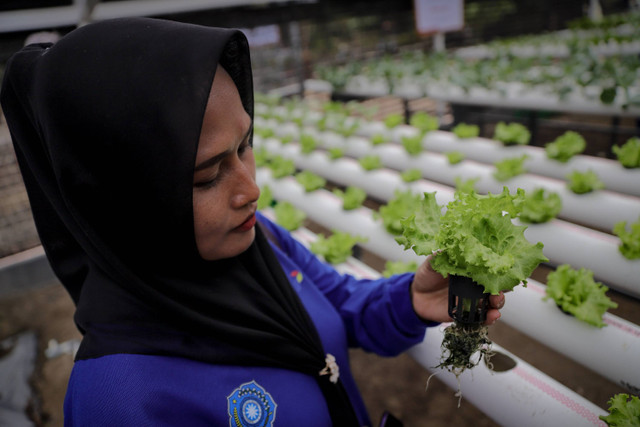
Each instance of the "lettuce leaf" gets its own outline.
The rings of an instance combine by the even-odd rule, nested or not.
[[[417,262],[413,261],[409,262],[397,261],[386,261],[384,270],[381,274],[385,277],[390,277],[397,274],[401,274],[409,272],[415,272],[418,267]]]
[[[494,139],[499,141],[506,145],[514,145],[518,144],[522,145],[526,145],[530,142],[531,135],[528,129],[522,124],[515,122],[507,124],[504,122],[499,122],[496,126],[494,132]]]
[[[306,214],[301,210],[297,208],[289,202],[285,201],[276,204],[274,208],[275,218],[276,216],[276,222],[289,231],[297,230],[302,224],[306,217]]]
[[[362,168],[368,171],[378,169],[382,167],[382,163],[380,157],[377,155],[368,155],[361,157],[358,161]]]
[[[421,170],[413,168],[414,169],[408,169],[402,172],[400,176],[404,182],[413,182],[419,180],[422,176]]]
[[[583,194],[604,188],[604,183],[599,178],[597,174],[591,170],[585,172],[581,172],[576,170],[567,175],[568,182],[567,184],[570,190],[577,194]]]
[[[300,139],[301,153],[305,154],[309,154],[315,150],[317,146],[317,142],[315,138],[311,135],[307,134],[301,134]]]
[[[612,148],[613,153],[617,156],[618,160],[624,168],[640,168],[640,138],[636,137],[631,137],[625,144],[621,146],[614,145]]]
[[[438,118],[427,113],[423,111],[420,111],[415,113],[411,116],[409,124],[417,128],[420,132],[423,135],[428,132],[438,129],[439,125]]]
[[[465,158],[465,157],[464,153],[457,151],[446,152],[445,154],[448,160],[449,164],[453,165],[462,162]]]
[[[297,182],[303,186],[306,192],[311,192],[316,190],[325,186],[326,180],[322,177],[308,170],[305,170],[300,172],[295,175]]]
[[[273,194],[271,189],[268,185],[264,185],[261,189],[259,198],[257,202],[257,209],[260,210],[272,206],[274,203]]]
[[[454,127],[452,131],[457,137],[461,139],[477,137],[479,134],[479,126],[471,124],[460,123]]]
[[[455,176],[455,184],[456,192],[469,193],[476,192],[475,186],[476,182],[478,182],[480,178],[473,178],[465,180],[458,176]]]
[[[586,148],[586,141],[579,133],[572,131],[567,131],[553,141],[545,145],[545,150],[547,157],[564,163],[568,162],[574,155],[582,153]]]
[[[343,210],[351,210],[359,208],[363,203],[367,196],[366,192],[358,187],[349,186],[343,191],[339,189],[334,189],[333,192],[334,194],[342,199],[343,203]]]
[[[397,113],[394,113],[387,115],[384,120],[384,123],[387,128],[390,129],[394,128],[398,126],[403,123],[404,123],[405,119],[403,115]]]
[[[376,216],[382,219],[384,227],[390,234],[397,235],[402,234],[402,228],[401,221],[409,216],[420,207],[421,196],[419,194],[415,194],[408,190],[404,192],[396,191],[393,198],[388,201],[386,205],[381,205],[376,215]]]
[[[338,264],[346,261],[349,256],[351,256],[353,247],[360,242],[365,242],[367,239],[357,236],[353,236],[348,233],[334,230],[332,235],[328,238],[326,238],[322,235],[318,235],[318,239],[310,245],[310,250],[315,254],[323,256],[328,263],[334,264]]]
[[[524,196],[524,191],[519,188],[516,195],[510,195],[506,186],[502,193],[495,195],[490,193],[486,196],[470,193],[457,192],[454,200],[448,204],[445,214],[441,216],[441,207],[436,204],[435,193],[425,193],[421,202],[422,206],[417,212],[401,222],[403,235],[395,239],[406,249],[412,248],[417,255],[428,255],[434,253],[431,263],[433,269],[444,275],[451,274],[469,277],[484,286],[486,293],[497,294],[502,290],[511,290],[522,281],[526,286],[526,279],[540,263],[548,260],[542,253],[543,243],[530,244],[524,236],[525,226],[518,226],[512,223],[511,219],[519,214]]]
[[[328,150],[328,153],[330,160],[336,160],[344,156],[344,150],[341,148],[337,147],[333,147]]]
[[[492,175],[499,181],[506,181],[511,178],[518,175],[525,173],[526,171],[524,163],[528,157],[526,154],[519,157],[510,158],[506,158],[502,160],[495,162],[494,167],[495,165],[496,169]]]
[[[386,143],[388,140],[388,138],[383,134],[374,134],[371,138],[371,142],[374,146]]]
[[[625,393],[618,393],[611,398],[608,402],[609,408],[608,407],[609,414],[606,416],[599,416],[608,426],[615,427],[636,427],[640,425],[640,398],[637,396],[629,395]]]
[[[276,179],[282,178],[286,176],[292,175],[296,170],[295,165],[293,160],[284,158],[284,157],[278,155],[273,157],[268,165],[272,172],[272,176]]]
[[[567,264],[563,264],[547,276],[546,299],[551,297],[562,310],[573,315],[578,319],[597,327],[607,326],[602,320],[603,314],[610,308],[617,308],[617,303],[611,301],[605,294],[608,288],[602,284],[594,281],[592,271],[582,268],[578,270],[573,269]]]
[[[630,226],[631,230],[628,232],[626,227],[627,223],[626,221],[622,221],[615,224],[612,233],[619,237],[621,241],[619,246],[619,250],[627,259],[640,259],[640,218]]]
[[[269,163],[271,159],[271,155],[269,153],[266,148],[262,147],[258,148],[254,148],[253,150],[256,167],[263,167],[268,166]]]
[[[422,135],[417,135],[413,136],[402,136],[402,144],[408,154],[412,156],[416,156],[422,153],[423,149],[422,142]]]
[[[552,192],[547,192],[544,188],[540,188],[526,194],[522,207],[522,211],[519,217],[523,222],[532,223],[544,223],[556,217],[562,208],[562,200],[558,193]]]

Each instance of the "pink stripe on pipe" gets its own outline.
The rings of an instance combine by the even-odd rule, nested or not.
[[[599,416],[579,403],[575,401],[539,378],[532,375],[523,368],[517,365],[512,371],[518,375],[526,381],[545,393],[571,410],[584,418],[594,425],[601,426],[608,426],[605,422],[599,419]]]

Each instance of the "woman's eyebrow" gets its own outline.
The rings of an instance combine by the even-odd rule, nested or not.
[[[195,167],[194,172],[200,171],[208,168],[213,166],[218,163],[231,153],[233,150],[229,149],[217,154],[210,158],[202,162]],[[246,134],[242,137],[241,142],[248,138],[253,128],[253,121],[247,130]]]

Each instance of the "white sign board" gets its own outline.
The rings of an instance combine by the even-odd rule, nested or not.
[[[425,35],[440,32],[455,31],[462,30],[464,25],[464,0],[414,0],[414,5],[417,33]]]

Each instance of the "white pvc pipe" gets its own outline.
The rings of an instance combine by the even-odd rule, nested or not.
[[[566,163],[548,159],[544,148],[532,146],[505,146],[497,141],[485,138],[475,138],[461,139],[451,132],[437,131],[428,132],[423,141],[423,146],[427,151],[431,150],[442,153],[453,151],[463,152],[467,158],[487,164],[492,164],[496,161],[512,157],[529,156],[524,164],[527,169],[533,173],[558,179],[565,180],[567,175],[574,170],[584,171],[593,170],[603,182],[608,190],[636,196],[640,196],[640,168],[632,169],[626,169],[616,160],[584,155],[575,155]],[[416,133],[417,129],[408,127],[405,133]],[[402,138],[396,138],[397,143]]]
[[[602,329],[591,326],[561,312],[551,300],[544,301],[545,286],[529,278],[529,286],[516,288],[508,297],[508,310],[502,309],[502,320],[519,330],[553,348],[615,382],[632,390],[640,386],[640,369],[629,369],[640,361],[640,327],[607,312],[603,317],[608,326]],[[381,223],[373,220],[371,212],[366,208],[350,211],[344,211],[338,198],[324,189],[308,193],[291,177],[274,180],[267,169],[259,169],[257,176],[260,185],[269,185],[276,199],[288,201],[306,212],[310,219],[330,229],[334,228],[356,235],[367,237],[368,241],[360,245],[387,260],[422,263],[425,258],[417,255],[412,251],[404,251],[384,229]]]
[[[627,260],[618,250],[619,241],[617,237],[559,220],[554,220],[543,224],[529,224],[524,236],[532,242],[542,241],[545,245],[543,252],[555,264],[569,264],[577,268],[588,265],[598,280],[603,280],[611,287],[635,297],[640,297],[640,260]],[[385,202],[393,198],[397,190],[405,191],[409,189],[418,194],[435,191],[438,204],[445,205],[454,198],[452,188],[435,184],[422,180],[407,184],[402,181],[397,172],[386,169],[364,172],[357,162],[352,159],[343,158],[331,162],[325,153],[317,151],[307,155],[300,155],[298,144],[288,144],[283,146],[273,139],[268,141],[256,141],[257,145],[263,144],[268,150],[294,160],[299,168],[311,171],[339,184],[356,186],[364,190],[373,197]]]
[[[378,155],[385,166],[398,170],[414,168],[421,170],[423,177],[455,187],[456,176],[466,180],[479,178],[474,187],[481,193],[499,193],[505,185],[512,191],[521,188],[529,192],[541,187],[558,193],[562,199],[563,207],[559,217],[600,229],[611,230],[618,221],[636,222],[640,214],[640,198],[602,190],[580,195],[574,193],[568,189],[565,182],[559,180],[532,174],[523,174],[512,178],[504,183],[493,178],[494,167],[466,159],[455,165],[450,165],[445,155],[425,152],[415,156],[410,156],[403,147],[393,144],[384,144],[373,147],[366,139],[351,137],[343,146],[347,154],[358,158],[367,155]],[[330,144],[338,144],[341,138],[335,138]]]
[[[501,372],[492,372],[482,363],[461,375],[459,384],[454,375],[442,369],[433,368],[440,363],[443,327],[428,328],[423,342],[407,351],[415,360],[428,370],[438,374],[438,378],[454,390],[459,386],[465,398],[495,421],[502,425],[534,426],[545,427],[549,425],[581,426],[586,425],[606,426],[598,417],[608,413],[604,410],[494,343],[492,349],[509,357],[516,363],[514,368]],[[359,278],[376,279],[380,275],[367,266],[350,257],[347,262],[336,267],[341,273],[347,273]],[[307,230],[301,229],[293,232],[294,237],[307,246],[314,240],[314,235]],[[273,219],[273,215],[269,212],[264,213]]]

